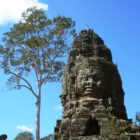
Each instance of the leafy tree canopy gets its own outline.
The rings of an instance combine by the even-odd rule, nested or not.
[[[63,69],[64,63],[60,60],[70,48],[70,42],[72,39],[71,37],[75,35],[75,31],[74,29],[75,23],[69,18],[62,16],[58,16],[50,20],[43,9],[37,9],[36,6],[28,9],[22,14],[22,18],[20,22],[14,25],[9,31],[4,34],[3,41],[5,44],[5,46],[1,48],[3,58],[2,65],[6,74],[12,74],[8,81],[9,85],[11,85],[15,88],[20,89],[21,87],[25,87],[29,89],[33,92],[33,91],[28,82],[24,80],[27,86],[19,85],[22,76],[24,75],[28,76],[29,72],[34,71],[37,79],[40,83],[39,84],[41,85],[45,83],[54,81],[59,80]]]
[[[54,135],[50,134],[49,135],[42,138],[40,139],[43,140],[53,140],[53,136]]]
[[[27,132],[22,132],[18,134],[17,135],[14,139],[15,140],[34,140],[34,138],[32,134],[33,133]]]
[[[137,112],[135,118],[135,122],[139,127],[140,125],[140,112]]]
[[[0,66],[4,69],[5,74],[9,74],[10,78],[8,79],[8,83],[12,88],[21,89],[22,87],[28,89],[36,98],[36,108],[37,106],[36,113],[36,140],[40,140],[40,117],[41,103],[42,85],[47,82],[51,82],[60,80],[63,70],[64,64],[65,64],[62,58],[64,57],[66,53],[70,48],[72,39],[75,35],[75,29],[74,31],[75,22],[70,18],[62,16],[58,16],[54,18],[49,19],[43,9],[37,9],[36,6],[28,9],[22,14],[22,18],[20,22],[13,25],[9,31],[5,33],[3,38],[4,46],[1,46],[0,49],[1,57],[2,57]],[[30,73],[32,73],[32,78],[28,78]],[[33,84],[30,79],[32,79],[35,78]],[[36,82],[36,86],[34,89],[34,82]]]

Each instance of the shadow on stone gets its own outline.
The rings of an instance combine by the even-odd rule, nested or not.
[[[100,126],[98,125],[98,121],[94,118],[92,118],[91,115],[86,125],[86,129],[83,135],[84,136],[98,135],[100,135]]]

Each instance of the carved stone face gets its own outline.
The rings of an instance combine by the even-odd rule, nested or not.
[[[93,94],[97,92],[97,91],[101,86],[102,82],[101,84],[101,78],[100,71],[95,69],[94,69],[84,68],[86,69],[82,69],[78,71],[77,80],[77,86],[78,90],[84,94],[85,95]]]

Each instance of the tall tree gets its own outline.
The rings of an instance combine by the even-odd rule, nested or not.
[[[3,41],[4,45],[0,47],[1,51],[2,61],[1,66],[4,70],[5,74],[9,74],[11,76],[8,80],[8,84],[13,88],[18,89],[25,88],[29,90],[36,99],[36,136],[36,140],[40,140],[40,116],[41,102],[42,86],[48,82],[59,81],[62,74],[64,63],[61,58],[66,54],[70,47],[70,43],[72,39],[75,34],[74,25],[75,27],[75,22],[70,18],[65,17],[61,16],[58,16],[52,19],[48,18],[45,11],[42,9],[37,9],[35,6],[26,10],[22,15],[22,17],[19,23],[14,24],[8,32],[4,33]],[[33,83],[29,80],[29,76],[35,77],[37,90],[33,87]]]

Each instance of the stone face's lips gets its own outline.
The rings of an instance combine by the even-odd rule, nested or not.
[[[89,94],[93,93],[93,86],[87,86],[89,85],[85,86],[84,91],[85,94]]]

